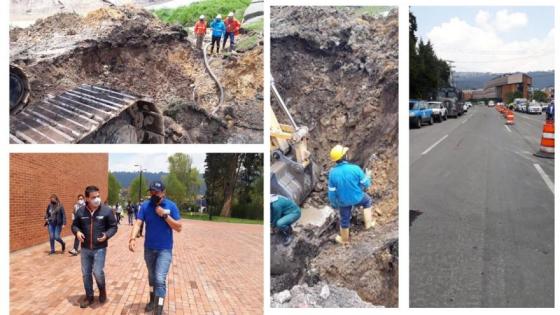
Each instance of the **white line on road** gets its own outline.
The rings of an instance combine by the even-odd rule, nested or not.
[[[534,167],[535,167],[537,171],[543,179],[546,184],[553,194],[554,194],[554,184],[540,166],[539,164],[534,163]]]
[[[437,145],[441,142],[446,138],[449,136],[447,135],[444,136],[435,143],[428,148],[423,152],[422,151],[421,155],[425,155],[426,154],[431,150]]]
[[[512,132],[510,128],[506,125],[504,125],[506,129],[510,132]]]

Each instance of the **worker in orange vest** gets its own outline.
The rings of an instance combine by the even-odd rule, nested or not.
[[[234,13],[230,12],[224,22],[226,27],[226,31],[224,37],[223,45],[223,49],[225,49],[226,41],[227,43],[228,37],[230,40],[230,52],[234,52],[235,39],[235,36],[238,36],[240,27],[241,25],[239,21],[234,17]]]
[[[194,32],[196,36],[196,46],[198,49],[202,49],[202,45],[206,32],[207,27],[204,15],[200,15],[199,19],[195,24],[194,28]]]

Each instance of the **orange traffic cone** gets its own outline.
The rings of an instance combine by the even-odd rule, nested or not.
[[[543,127],[543,131],[541,139],[540,149],[537,153],[533,154],[538,157],[549,158],[554,159],[554,121],[552,120],[547,120]]]
[[[511,110],[507,110],[505,115],[506,117],[506,124],[509,125],[513,125],[514,123],[514,114]]]

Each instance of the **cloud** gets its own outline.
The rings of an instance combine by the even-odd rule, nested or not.
[[[172,153],[145,154],[141,153],[129,154],[124,154],[116,153],[114,154],[110,154],[109,159],[109,171],[117,171],[138,172],[140,168],[133,165],[142,165],[142,168],[150,172],[168,172],[168,157],[174,154]],[[187,153],[191,158],[193,162],[193,166],[197,168],[201,174],[204,172],[204,167],[205,153],[197,153],[191,154]]]
[[[542,37],[525,40],[504,40],[502,33],[506,30],[510,30],[527,24],[527,16],[522,13],[509,13],[506,9],[496,13],[495,19],[487,11],[479,11],[475,18],[475,26],[459,18],[455,17],[433,28],[427,35],[439,57],[443,59],[455,61],[456,71],[464,71],[503,72],[549,70],[554,68],[554,29],[543,33]]]

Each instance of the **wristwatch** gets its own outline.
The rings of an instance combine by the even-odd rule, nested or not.
[[[165,220],[168,218],[168,214],[166,213],[161,217]]]

